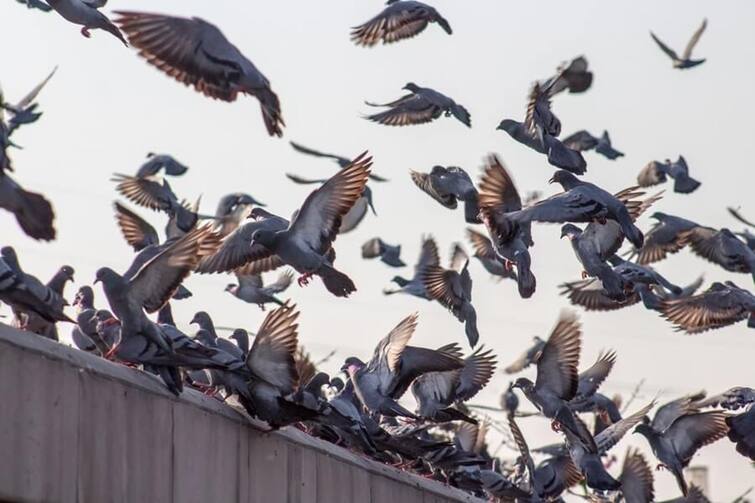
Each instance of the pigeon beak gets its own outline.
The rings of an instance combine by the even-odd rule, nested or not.
[[[98,278],[97,277],[94,281],[94,284],[96,284],[102,281]]]
[[[550,184],[552,184],[556,182],[555,177],[556,176],[552,177],[548,180],[549,185]]]

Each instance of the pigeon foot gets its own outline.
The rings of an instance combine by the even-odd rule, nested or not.
[[[561,424],[556,420],[552,420],[551,425],[552,430],[555,432],[560,432],[562,431]]]
[[[503,264],[505,270],[509,272],[512,272],[514,268],[514,263],[511,261],[507,259],[504,259]]]
[[[297,284],[301,287],[308,285],[311,277],[312,277],[314,273],[309,272],[302,274],[297,280]]]
[[[666,465],[659,463],[656,467],[656,471],[658,471],[662,470],[667,469]]]
[[[85,26],[81,29],[81,33],[84,37],[89,38],[91,37],[91,34],[86,26]]]

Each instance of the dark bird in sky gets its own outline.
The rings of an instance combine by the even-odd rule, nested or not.
[[[367,105],[375,107],[387,107],[389,110],[366,116],[369,120],[390,126],[401,126],[422,124],[430,122],[443,115],[447,117],[452,115],[468,127],[471,127],[471,120],[469,112],[463,107],[447,96],[429,88],[422,87],[410,82],[402,88],[410,93],[394,101],[383,104],[376,104],[366,101]]]
[[[692,52],[706,28],[707,26],[707,19],[704,19],[701,25],[692,36],[681,56],[678,56],[676,52],[663,43],[651,30],[650,35],[663,52],[667,54],[671,59],[674,68],[681,69],[686,69],[694,67],[703,63],[706,59],[692,59]]]
[[[420,2],[412,0],[389,0],[386,7],[382,12],[363,24],[352,29],[351,39],[356,45],[371,47],[381,42],[388,44],[413,37],[425,30],[429,23],[436,22],[448,35],[452,34],[452,30],[447,20],[440,15],[435,8]]]
[[[677,160],[673,162],[667,158],[665,162],[652,161],[643,168],[638,175],[638,185],[642,187],[647,187],[663,183],[670,177],[674,180],[674,191],[678,193],[688,194],[694,191],[699,187],[701,183],[695,179],[689,176],[689,168],[683,156],[679,156]]]

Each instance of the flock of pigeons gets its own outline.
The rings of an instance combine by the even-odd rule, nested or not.
[[[298,342],[297,307],[281,297],[298,273],[300,287],[317,275],[330,294],[344,298],[357,289],[351,278],[336,267],[335,237],[356,228],[373,205],[369,183],[388,181],[372,172],[372,159],[367,151],[353,158],[323,153],[292,142],[298,152],[335,160],[340,170],[327,180],[312,180],[289,174],[292,182],[317,185],[290,219],[270,213],[261,202],[245,192],[223,196],[214,215],[205,215],[174,193],[167,178],[184,175],[189,169],[169,155],[151,154],[134,175],[114,174],[116,191],[133,204],[168,215],[164,238],[144,219],[120,201],[114,203],[116,221],[135,254],[130,268],[122,273],[104,266],[95,273],[111,310],[97,309],[91,286],[80,286],[74,298],[75,318],[65,312],[64,290],[75,271],[64,265],[47,284],[23,270],[12,247],[0,250],[0,300],[12,308],[16,327],[58,341],[58,322],[73,323],[72,341],[82,350],[157,375],[176,396],[188,385],[223,400],[233,397],[249,414],[277,428],[293,424],[318,437],[472,492],[509,501],[558,501],[573,485],[585,484],[585,498],[603,501],[654,502],[653,474],[645,457],[630,449],[619,473],[611,473],[611,450],[630,429],[646,438],[659,463],[676,477],[684,501],[706,501],[699,488],[688,485],[682,472],[698,449],[728,435],[742,455],[755,461],[755,390],[741,386],[707,399],[704,393],[681,397],[657,408],[651,421],[648,415],[655,401],[626,416],[618,400],[599,393],[617,358],[613,351],[599,355],[595,364],[580,373],[581,328],[575,314],[563,312],[547,340],[539,339],[505,372],[512,374],[535,364],[537,379],[517,378],[502,395],[501,406],[507,413],[507,435],[520,454],[514,461],[494,458],[485,444],[485,432],[494,425],[464,405],[494,377],[498,357],[479,343],[468,256],[459,244],[454,247],[448,269],[442,265],[434,238],[425,236],[412,278],[395,276],[385,294],[405,293],[442,304],[462,323],[472,351],[466,355],[456,342],[433,350],[409,345],[417,324],[417,314],[404,318],[379,342],[368,362],[353,356],[345,359],[337,377],[319,371]],[[675,192],[689,194],[699,186],[681,155],[677,161],[651,162],[639,173],[636,185],[613,194],[580,178],[588,168],[582,152],[593,150],[611,160],[622,156],[605,131],[599,138],[583,130],[561,139],[561,124],[551,104],[559,92],[583,93],[593,82],[586,58],[580,56],[532,86],[523,121],[504,119],[498,127],[515,140],[540,153],[557,169],[550,180],[564,191],[544,200],[535,192],[522,199],[509,170],[494,154],[487,158],[478,184],[460,167],[435,166],[429,173],[410,172],[415,186],[448,209],[463,207],[466,229],[475,256],[492,276],[512,282],[523,299],[534,295],[537,285],[531,259],[533,222],[559,223],[584,271],[582,279],[562,285],[570,301],[588,310],[615,310],[637,303],[659,312],[678,329],[692,334],[745,321],[755,329],[755,295],[731,282],[715,283],[697,295],[702,279],[680,288],[648,266],[686,248],[729,271],[755,275],[755,235],[708,227],[676,216],[655,212],[656,225],[644,234],[634,221],[663,196],[641,190],[673,178]],[[268,134],[281,137],[284,125],[280,101],[261,72],[216,27],[202,19],[122,11],[112,23],[100,10],[103,0],[17,0],[31,8],[56,11],[89,37],[91,28],[108,31],[161,71],[210,97],[232,102],[240,92],[257,96]],[[23,232],[37,240],[55,239],[54,211],[45,196],[24,190],[11,176],[12,134],[42,116],[35,101],[52,74],[15,105],[0,99],[0,207],[14,213]],[[193,295],[181,282],[193,272],[201,274],[234,273],[237,280],[225,290],[242,301],[260,306],[275,305],[254,334],[237,328],[228,339],[218,336],[210,314],[199,311],[190,322],[199,328],[192,337],[180,331],[173,319],[170,303]],[[414,37],[434,22],[451,35],[451,25],[433,8],[415,0],[390,0],[383,11],[351,32],[354,44],[370,47]],[[389,126],[417,125],[450,115],[471,128],[469,111],[438,91],[408,82],[403,96],[365,118]],[[563,443],[531,450],[517,424],[517,388],[563,436]],[[404,267],[400,248],[375,237],[362,245],[362,256],[395,267]],[[706,26],[705,21],[680,57],[652,35],[677,69],[692,68],[705,60],[691,60],[691,52]],[[413,412],[398,402],[410,389],[418,406]],[[264,283],[260,274],[287,266],[274,283]],[[625,238],[632,246],[623,256],[618,254]],[[732,208],[732,214],[747,226],[755,226]],[[595,417],[592,429],[582,419],[585,414]],[[536,466],[533,454],[544,457]]]

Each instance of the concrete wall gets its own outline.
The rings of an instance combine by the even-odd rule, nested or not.
[[[0,324],[0,501],[69,502],[179,502],[184,503],[249,502],[272,503],[276,502],[379,503],[475,501],[464,493],[375,462],[309,436],[291,427],[271,434],[262,433],[242,412],[188,389],[178,399],[167,392],[161,382],[152,376]]]

